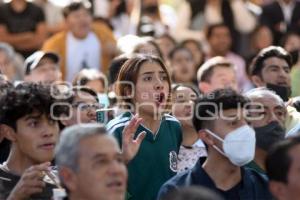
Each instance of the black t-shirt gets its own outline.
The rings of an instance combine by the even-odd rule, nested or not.
[[[0,199],[6,199],[9,195],[13,189],[20,179],[20,177],[10,173],[8,173],[1,168],[1,165],[0,168]],[[26,200],[52,200],[53,193],[52,190],[57,187],[56,186],[48,183],[46,183],[46,187],[44,189],[42,193],[37,194],[33,195],[28,199]]]
[[[4,139],[0,144],[0,164],[7,160],[9,154],[10,148],[10,141],[6,139]]]
[[[1,25],[5,25],[9,33],[15,33],[32,32],[36,31],[37,25],[42,22],[45,22],[45,15],[42,9],[36,5],[33,4],[28,2],[26,8],[21,12],[17,12],[13,10],[10,3],[7,3],[0,6],[0,23]],[[30,52],[24,52],[20,51],[21,54],[25,57],[31,54],[34,50]]]

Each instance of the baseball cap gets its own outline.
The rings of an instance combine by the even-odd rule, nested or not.
[[[41,59],[45,58],[49,58],[55,62],[55,63],[59,63],[59,56],[55,53],[51,52],[37,51],[31,55],[30,56],[26,58],[25,63],[25,75],[31,74],[29,73],[36,68],[41,60]]]

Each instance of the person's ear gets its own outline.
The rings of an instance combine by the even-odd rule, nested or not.
[[[77,189],[78,182],[77,178],[76,173],[71,170],[71,169],[62,166],[59,170],[59,175],[61,179],[61,181],[66,188],[72,192],[76,191],[78,188]]]
[[[256,87],[260,87],[265,86],[265,83],[260,76],[256,75],[252,75],[254,76],[251,76],[251,79],[253,83]]]
[[[205,94],[205,93],[209,93],[211,89],[210,84],[206,82],[200,82],[199,81],[198,86],[201,92]]]
[[[287,191],[285,183],[284,183],[277,181],[272,181],[274,180],[270,181],[269,182],[269,187],[270,191],[276,199],[288,199],[288,191]]]
[[[201,130],[199,130],[198,133],[199,138],[208,145],[210,145],[208,146],[214,145],[214,141],[212,137],[203,129]]]
[[[1,127],[1,134],[3,134],[3,136],[12,142],[16,142],[17,140],[17,135],[14,129],[11,127],[4,124],[2,124]]]

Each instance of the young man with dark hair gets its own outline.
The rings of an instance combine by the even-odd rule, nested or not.
[[[252,81],[256,87],[266,87],[271,90],[272,90],[282,98],[284,102],[288,101],[291,94],[291,78],[290,71],[291,73],[292,62],[290,54],[285,50],[281,47],[277,46],[271,46],[261,50],[255,58],[254,58],[250,67],[250,73]],[[285,123],[285,127],[287,132],[291,131],[297,133],[291,129],[295,128],[300,122],[300,115],[295,108],[291,106],[287,106],[287,115]]]
[[[261,50],[255,58],[254,58],[250,67],[250,73],[252,81],[256,87],[266,87],[276,92],[284,101],[288,101],[291,94],[291,78],[290,74],[292,65],[291,57],[289,53],[281,47],[277,46],[271,46]]]
[[[11,147],[8,159],[0,167],[0,199],[16,200],[23,199],[52,199],[52,189],[57,186],[47,183],[43,180],[45,173],[49,173],[50,162],[54,159],[54,149],[59,136],[59,132],[58,123],[52,119],[51,106],[56,100],[51,96],[50,87],[34,83],[22,83],[17,86],[8,88],[1,94],[0,103],[0,115],[1,131],[11,143]]]
[[[237,81],[236,72],[233,65],[230,61],[223,57],[219,56],[210,59],[205,62],[199,69],[197,73],[198,88],[202,93],[206,94],[218,89],[228,88],[229,87],[235,90],[238,90],[238,85]]]
[[[266,177],[250,169],[242,167],[253,159],[255,150],[255,131],[245,122],[245,107],[247,100],[241,95],[231,89],[221,89],[204,96],[196,101],[195,104],[193,123],[200,137],[208,145],[208,155],[206,160],[203,165],[198,161],[194,168],[189,171],[179,174],[168,181],[160,188],[159,199],[171,191],[176,190],[177,188],[194,185],[200,185],[214,190],[228,200],[235,199],[262,199],[267,200],[272,198],[268,190],[267,181]]]
[[[5,137],[4,132],[3,134],[1,123],[0,126],[0,163],[2,163],[7,160],[8,154],[9,156],[10,146],[10,141],[7,139]],[[5,94],[8,89],[9,88],[13,87],[12,83],[11,83],[4,79],[3,78],[4,75],[0,72],[0,96],[5,95]]]
[[[281,200],[294,200],[299,199],[300,193],[300,185],[299,181],[300,177],[299,175],[300,157],[300,136],[295,136],[297,137],[292,137],[280,142],[273,146],[269,152],[266,159],[266,168],[267,174],[270,180],[269,186],[270,190],[276,199]]]

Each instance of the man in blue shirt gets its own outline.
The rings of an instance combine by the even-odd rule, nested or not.
[[[273,199],[268,189],[268,182],[266,177],[250,169],[244,168],[243,166],[253,160],[255,151],[255,133],[253,129],[247,125],[245,118],[246,116],[245,107],[247,100],[242,96],[231,89],[221,89],[204,96],[196,101],[194,112],[193,123],[200,137],[208,145],[208,156],[202,167],[199,161],[194,168],[184,173],[179,174],[168,181],[161,187],[158,197],[160,199],[177,188],[194,185],[200,185],[211,189],[225,198],[229,200],[236,199],[265,199],[263,200]]]

